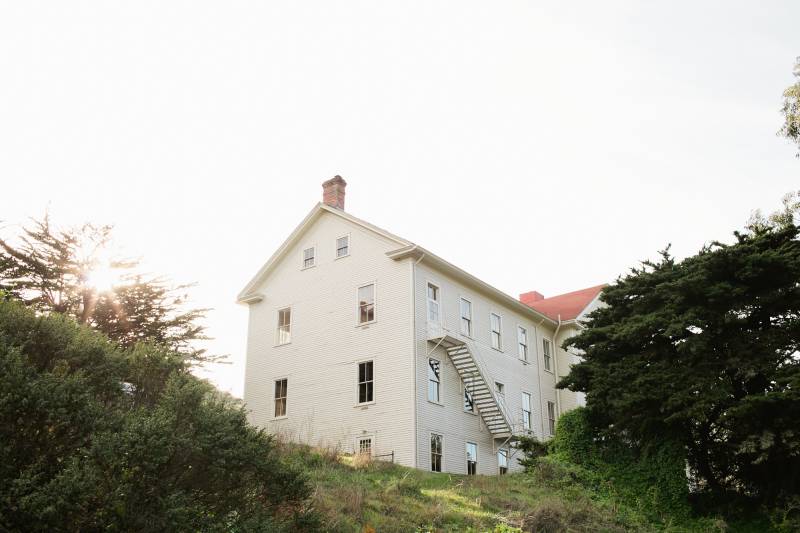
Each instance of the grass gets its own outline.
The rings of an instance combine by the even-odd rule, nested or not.
[[[552,466],[530,474],[521,473],[502,476],[469,476],[426,472],[380,461],[368,461],[327,451],[291,445],[287,451],[293,461],[301,462],[315,488],[314,507],[323,516],[323,530],[335,532],[490,532],[533,531],[545,533],[567,531],[579,532],[670,531],[729,531],[724,523],[707,519],[686,524],[673,524],[668,520],[658,523],[648,522],[644,515],[617,502],[612,501],[569,479],[568,472],[554,471]]]

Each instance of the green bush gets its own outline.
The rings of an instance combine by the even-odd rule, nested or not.
[[[310,489],[303,474],[285,463],[269,436],[247,423],[243,406],[189,373],[181,356],[169,350],[145,344],[123,351],[103,336],[60,315],[40,316],[14,302],[0,300],[0,518],[0,531],[275,531],[313,528],[315,516],[306,510]]]

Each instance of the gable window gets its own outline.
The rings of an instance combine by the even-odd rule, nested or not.
[[[543,339],[543,351],[544,369],[551,372],[551,342],[547,339]]]
[[[473,392],[468,385],[464,384],[464,411],[466,412],[475,413],[475,405],[473,396]]]
[[[466,444],[466,451],[467,473],[469,475],[475,475],[477,471],[477,444],[468,442]]]
[[[467,336],[472,337],[472,303],[468,300],[462,297],[460,301],[461,329],[461,333]]]
[[[278,310],[277,339],[277,344],[288,344],[291,340],[291,308],[286,308]]]
[[[526,328],[518,325],[518,348],[519,358],[524,361],[528,361],[528,337]]]
[[[530,431],[532,426],[531,425],[532,420],[531,417],[531,394],[524,392],[522,394],[522,412],[523,430]]]
[[[555,433],[556,418],[555,415],[555,404],[549,400],[547,403],[548,418],[549,426],[549,435],[554,435]]]
[[[490,317],[491,327],[491,346],[495,349],[500,350],[502,345],[501,328],[501,317],[495,313],[491,313]]]
[[[428,322],[439,323],[440,317],[439,288],[435,285],[431,283],[427,283]]]
[[[358,454],[364,456],[372,456],[372,437],[366,437],[364,438],[358,438]]]
[[[349,255],[349,245],[350,239],[349,235],[340,237],[336,241],[336,257],[339,258],[344,257]]]
[[[359,362],[358,369],[358,403],[368,403],[373,401],[374,397],[374,392],[373,365],[373,361]]]
[[[501,447],[498,451],[498,460],[499,474],[502,475],[506,474],[508,470],[508,450]]]
[[[287,379],[283,378],[275,381],[274,394],[274,418],[282,417],[286,416],[287,398]]]
[[[440,374],[441,370],[441,363],[437,360],[429,357],[428,364],[428,400],[433,402],[440,403],[440,396],[441,378]]]
[[[311,247],[303,250],[303,268],[307,268],[315,266],[315,247]]]
[[[359,316],[359,324],[369,323],[375,320],[375,284],[370,284],[358,288]]]
[[[431,434],[430,444],[431,454],[431,471],[436,472],[442,472],[443,436],[439,434]]]

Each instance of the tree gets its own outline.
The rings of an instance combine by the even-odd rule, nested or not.
[[[80,227],[56,230],[46,215],[42,221],[34,221],[33,228],[24,228],[17,246],[0,238],[0,288],[39,312],[46,313],[57,312],[67,315],[104,333],[123,347],[130,347],[142,340],[160,344],[184,354],[188,359],[200,362],[211,359],[196,343],[206,338],[201,321],[208,309],[185,309],[187,285],[171,286],[164,277],[148,276],[135,271],[139,264],[137,260],[113,258],[110,251],[111,227],[86,224]]]
[[[587,393],[588,416],[595,428],[645,446],[664,442],[679,443],[686,448],[688,463],[699,480],[711,491],[733,490],[770,501],[796,492],[800,484],[800,262],[800,229],[794,222],[796,205],[789,195],[784,211],[767,218],[756,215],[745,232],[736,232],[734,244],[713,243],[704,247],[698,254],[678,262],[665,250],[658,262],[647,262],[604,290],[601,298],[605,305],[590,316],[585,330],[565,343],[583,351],[584,358],[558,386]]]
[[[101,334],[59,313],[38,315],[14,300],[0,301],[0,517],[0,530],[9,532],[36,531],[60,532],[123,531],[296,531],[314,529],[315,515],[309,508],[310,489],[302,472],[286,462],[270,436],[248,424],[243,406],[192,375],[182,354],[146,342],[125,350]]]
[[[784,118],[784,124],[779,132],[779,134],[796,143],[800,146],[800,80],[788,88],[783,92],[784,100],[782,111]],[[798,57],[794,69],[794,76],[800,78],[800,57]],[[796,156],[800,157],[800,148]]]

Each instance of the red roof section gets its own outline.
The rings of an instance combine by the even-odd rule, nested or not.
[[[530,297],[531,293],[526,293],[520,296],[520,300],[527,305],[555,320],[560,317],[562,321],[576,319],[586,307],[593,301],[607,284],[600,285],[551,297],[539,299]]]

